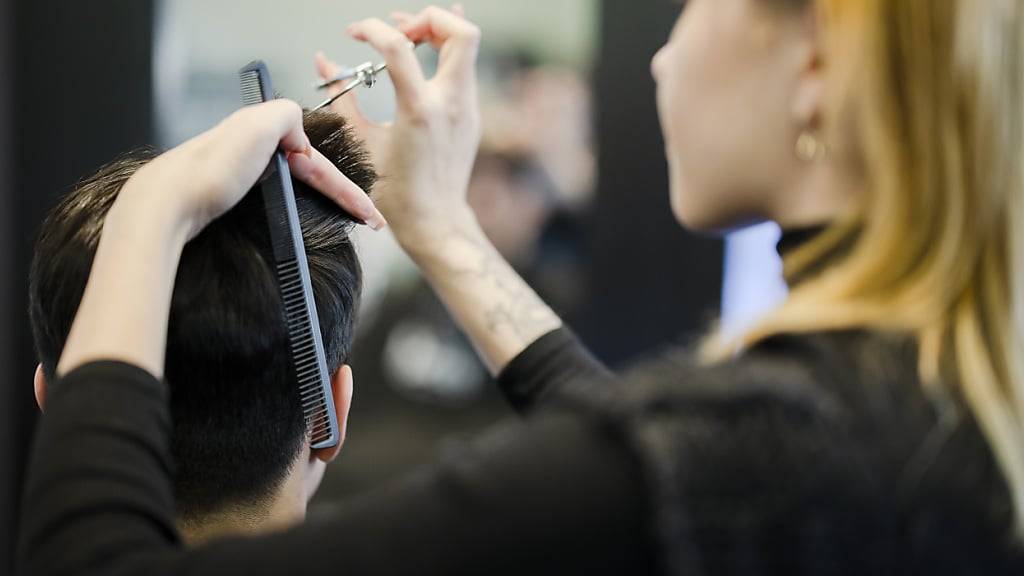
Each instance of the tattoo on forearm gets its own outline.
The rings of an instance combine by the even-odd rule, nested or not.
[[[470,290],[482,296],[491,295],[483,298],[485,302],[484,315],[487,329],[492,335],[513,334],[522,343],[528,343],[540,336],[541,332],[556,326],[560,321],[554,313],[494,249],[489,245],[468,234],[452,231],[444,239],[443,249],[453,251],[458,257],[454,259],[460,265],[450,270],[453,276],[452,281],[460,282],[462,290]]]

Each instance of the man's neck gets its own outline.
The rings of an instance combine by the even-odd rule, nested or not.
[[[268,500],[241,505],[228,505],[214,512],[191,518],[178,520],[179,532],[187,546],[199,545],[215,539],[231,536],[251,536],[280,531],[301,523],[305,519],[306,505],[306,498],[302,480],[297,474],[290,474],[273,497]]]

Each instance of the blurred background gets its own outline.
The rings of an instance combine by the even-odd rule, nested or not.
[[[719,317],[727,330],[737,330],[785,296],[774,246],[778,231],[766,224],[716,239],[696,237],[678,228],[668,207],[667,175],[649,68],[650,58],[664,42],[681,8],[675,0],[462,0],[468,15],[484,29],[480,68],[485,135],[471,184],[470,199],[492,241],[574,328],[598,356],[614,366],[698,336]],[[168,148],[205,129],[239,106],[236,69],[257,57],[268,62],[278,92],[307,106],[315,105],[313,54],[318,50],[349,66],[378,58],[368,49],[341,34],[348,22],[397,10],[416,11],[428,3],[418,0],[106,0],[44,2],[0,2],[0,204],[0,427],[2,486],[0,516],[1,574],[8,566],[24,460],[38,412],[30,390],[35,358],[27,323],[25,278],[37,227],[56,199],[77,181],[119,153],[142,144]],[[356,241],[366,275],[366,291],[353,360],[357,392],[346,446],[329,473],[312,509],[375,485],[430,459],[447,439],[473,434],[508,413],[488,375],[416,272],[387,235],[360,233]],[[372,119],[387,120],[394,106],[386,74],[381,83],[358,93],[362,107]],[[428,70],[436,57],[428,46],[417,51]]]

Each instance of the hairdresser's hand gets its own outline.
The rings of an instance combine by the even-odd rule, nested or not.
[[[475,67],[480,34],[476,26],[464,18],[459,7],[454,12],[431,6],[418,14],[394,13],[396,27],[377,19],[369,19],[352,24],[346,31],[355,39],[369,43],[383,56],[396,91],[397,112],[394,124],[382,125],[371,122],[359,112],[352,94],[335,102],[333,109],[349,118],[369,148],[382,178],[377,185],[378,204],[399,241],[408,249],[437,234],[439,230],[476,225],[466,200],[466,193],[481,134]],[[427,80],[414,53],[413,43],[429,42],[440,51],[437,75]],[[317,55],[317,68],[322,77],[330,75],[338,68],[321,55]]]
[[[494,375],[533,342],[561,325],[561,321],[508,264],[482,232],[465,199],[481,133],[475,67],[480,34],[478,28],[464,18],[459,8],[451,11],[430,7],[416,15],[395,12],[396,28],[374,18],[354,24],[348,31],[354,38],[367,42],[383,54],[396,90],[398,110],[393,126],[376,125],[359,114],[353,98],[337,100],[335,110],[350,118],[368,145],[383,177],[378,185],[379,203],[403,249],[410,255]],[[431,80],[425,79],[410,42],[429,42],[439,50],[438,72]],[[320,55],[317,64],[322,76],[330,76],[336,69]]]
[[[328,160],[312,147],[303,129],[302,110],[296,103],[286,100],[276,100],[238,110],[210,130],[163,154],[145,166],[129,179],[121,193],[125,204],[140,196],[139,205],[148,204],[167,209],[170,217],[185,230],[186,238],[194,237],[204,227],[234,206],[257,181],[266,168],[273,153],[279,148],[287,154],[293,175],[331,198],[350,213],[376,228],[384,226],[384,220],[368,196],[345,176]]]
[[[152,160],[128,179],[107,215],[87,285],[57,367],[61,375],[91,360],[114,359],[137,365],[160,377],[163,373],[168,317],[177,264],[185,243],[209,223],[235,205],[258,180],[278,147],[287,152],[293,175],[330,197],[355,216],[380,226],[385,222],[364,192],[345,177],[328,160],[312,149],[303,129],[301,108],[293,102],[277,100],[241,109],[210,130]]]

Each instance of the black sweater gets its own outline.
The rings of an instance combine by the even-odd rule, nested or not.
[[[434,466],[409,479],[343,505],[288,532],[264,537],[227,539],[187,550],[175,530],[166,386],[136,366],[107,362],[80,367],[55,385],[37,435],[25,495],[20,547],[20,571],[35,576],[66,574],[140,575],[203,574],[638,574],[660,572],[690,574],[1024,574],[1023,556],[1008,538],[1012,518],[1007,490],[983,438],[966,411],[924,395],[915,379],[913,348],[900,338],[857,332],[777,338],[718,368],[699,368],[683,353],[670,353],[615,379],[563,329],[535,342],[503,372],[499,382],[512,403],[529,417],[441,455]]]

